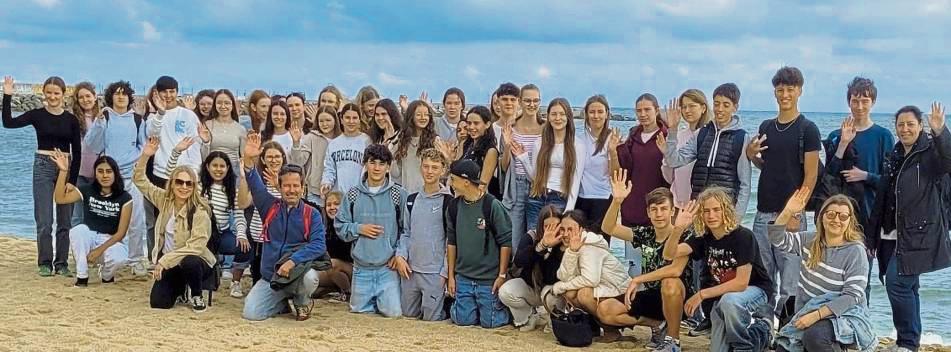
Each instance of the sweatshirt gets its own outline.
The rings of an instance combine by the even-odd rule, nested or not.
[[[846,243],[836,247],[827,247],[823,252],[821,264],[814,268],[809,268],[806,264],[811,255],[810,248],[816,236],[816,232],[786,232],[784,225],[778,225],[770,223],[768,227],[768,234],[771,244],[782,250],[802,257],[797,294],[795,308],[798,312],[809,300],[827,293],[836,292],[842,294],[825,305],[837,316],[840,316],[850,308],[866,302],[865,289],[868,284],[868,261],[864,244],[859,241]]]
[[[273,277],[278,261],[282,258],[289,255],[289,259],[296,264],[315,261],[326,253],[325,231],[320,212],[316,209],[312,210],[310,222],[309,234],[304,235],[303,210],[306,204],[300,201],[296,207],[291,208],[287,203],[269,193],[255,168],[246,174],[246,181],[251,192],[254,205],[260,214],[267,214],[272,206],[278,206],[282,208],[268,225],[267,238],[262,243],[260,270],[262,280],[270,281]]]
[[[397,251],[396,255],[403,257],[407,260],[413,272],[431,274],[439,273],[443,278],[448,278],[448,269],[446,263],[446,249],[447,241],[444,223],[444,198],[451,195],[448,188],[443,187],[436,192],[431,194],[420,190],[415,199],[411,214],[407,208],[403,213],[404,228],[406,233],[399,238]]]
[[[397,212],[400,208],[400,217],[405,211],[407,194],[400,186],[387,179],[382,187],[375,192],[370,190],[365,179],[354,188],[357,194],[355,200],[351,201],[345,191],[334,225],[338,237],[347,242],[352,243],[352,255],[355,265],[362,267],[382,267],[389,261],[396,252],[398,240],[402,235]],[[359,234],[359,227],[364,224],[376,224],[384,227],[384,233],[375,238],[367,237]],[[399,194],[399,205],[394,203],[391,189],[395,189]]]
[[[84,143],[87,149],[92,153],[98,154],[103,153],[113,158],[116,162],[124,179],[131,180],[134,166],[137,161],[146,142],[146,129],[144,120],[139,123],[144,124],[137,126],[135,120],[135,114],[133,110],[120,114],[111,108],[107,107],[103,111],[109,116],[108,120],[104,118],[95,119],[89,127],[84,138]]]
[[[363,158],[366,147],[371,144],[370,137],[364,133],[360,133],[359,135],[351,137],[344,135],[339,136],[328,143],[324,160],[324,166],[321,184],[327,184],[331,185],[333,190],[346,193],[351,188],[360,184],[363,177]]]
[[[693,163],[697,161],[698,145],[697,137],[699,130],[692,132],[692,136],[683,144],[678,143],[684,131],[671,130],[667,142],[667,150],[664,156],[664,163],[668,166],[675,169],[675,183],[678,183],[676,172],[682,168],[688,168],[692,171],[694,167]],[[744,139],[743,151],[738,159],[736,167],[740,183],[740,187],[736,201],[736,213],[741,215],[746,213],[751,193],[751,187],[752,165],[745,152],[746,148],[750,141],[750,137],[748,133]],[[734,115],[726,128],[717,129],[715,134],[708,137],[719,138],[722,132],[742,129],[739,117]],[[710,160],[700,161],[706,165],[713,165],[712,156],[717,154],[719,150],[713,149]],[[691,193],[689,173],[686,182],[688,186],[687,192],[688,198]],[[718,143],[714,143],[714,148],[719,147]]]
[[[622,204],[621,211],[622,223],[627,226],[637,225],[646,226],[650,225],[650,221],[647,215],[646,196],[649,192],[659,187],[669,187],[672,170],[663,165],[663,155],[657,147],[655,141],[658,133],[668,134],[667,128],[662,126],[647,140],[642,140],[643,126],[638,126],[631,129],[625,142],[617,147],[618,160],[621,168],[626,170],[628,178],[634,186],[631,193]]]
[[[576,251],[567,248],[563,256],[557,275],[560,281],[554,284],[552,292],[559,295],[567,291],[572,291],[587,287],[594,288],[594,298],[607,298],[616,297],[625,293],[631,279],[626,269],[611,252],[608,242],[600,235],[585,231],[581,235],[584,242],[580,249]]]
[[[485,219],[482,209],[483,202],[491,200],[486,195],[471,204],[461,198],[455,200],[457,208],[455,223],[451,221],[447,223],[447,244],[456,247],[456,253],[454,275],[458,275],[481,284],[492,285],[498,276],[500,267],[500,254],[502,246],[512,248],[512,240],[511,236],[512,228],[510,217],[503,207],[501,202],[496,199],[491,199],[492,203],[490,219]],[[494,227],[494,232],[490,231]]]
[[[574,140],[575,163],[568,195],[563,195],[567,202],[565,211],[573,210],[579,194],[581,180],[583,175],[588,154],[585,144],[581,139]],[[540,153],[541,145],[541,141],[533,146],[531,155],[534,155],[534,162],[528,152],[517,157],[523,164],[526,170],[526,174],[534,183],[538,158],[543,157]],[[558,192],[562,192],[561,178],[563,172],[570,172],[566,167],[559,172],[552,172],[553,170],[549,170],[547,184],[547,188]],[[568,158],[564,155],[565,151],[564,144],[558,144],[552,148],[552,152],[549,158],[553,161],[557,158],[561,159],[565,164]],[[563,155],[554,155],[559,152]],[[557,185],[557,189],[552,187]]]
[[[406,156],[399,160],[394,159],[391,168],[391,175],[396,183],[400,184],[410,194],[422,191],[424,182],[422,178],[421,169],[421,159],[417,154],[419,143],[419,137],[413,137],[407,149]],[[399,147],[398,141],[387,146],[394,155]]]
[[[324,170],[326,152],[330,139],[320,133],[315,129],[302,137],[300,143],[302,147],[301,150],[306,154],[305,161],[302,166],[306,175],[305,184],[308,194],[319,194]]]
[[[202,163],[201,153],[202,143],[198,134],[198,128],[199,120],[193,111],[180,106],[166,111],[164,115],[153,113],[147,118],[147,132],[149,136],[157,136],[160,140],[160,146],[154,157],[154,175],[165,180],[169,178],[167,166],[169,158],[175,146],[185,137],[191,137],[196,140],[188,149],[184,151],[177,164],[190,166],[197,171]]]

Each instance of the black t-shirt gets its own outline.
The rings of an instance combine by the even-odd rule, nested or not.
[[[772,297],[774,293],[772,289],[772,280],[768,275],[761,258],[752,231],[744,227],[740,226],[722,238],[718,240],[711,233],[707,232],[702,236],[689,238],[686,242],[692,249],[691,258],[696,260],[705,259],[714,285],[718,285],[736,278],[736,268],[748,264],[752,264],[752,270],[749,285],[761,288],[768,296]]]
[[[767,137],[763,145],[769,148],[761,152],[764,165],[759,178],[757,198],[757,211],[772,213],[782,211],[789,197],[802,185],[804,168],[801,155],[806,152],[821,151],[821,145],[820,132],[815,123],[807,119],[804,115],[800,114],[799,118],[788,124],[781,124],[775,119],[766,120],[759,126],[759,134]],[[802,146],[800,149],[800,137],[802,137]]]
[[[92,185],[86,185],[78,188],[83,200],[84,210],[84,215],[83,222],[91,230],[100,233],[112,235],[118,231],[122,207],[132,201],[131,196],[125,191],[105,197],[93,189]]]

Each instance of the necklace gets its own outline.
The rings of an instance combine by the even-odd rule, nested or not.
[[[778,118],[774,120],[774,126],[777,131],[781,133],[784,132],[790,128],[797,123],[799,119],[798,115],[797,118],[788,124],[785,128],[781,129],[780,129],[779,125]]]

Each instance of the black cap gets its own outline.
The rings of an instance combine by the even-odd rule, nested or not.
[[[173,78],[169,76],[161,76],[156,82],[156,90],[163,91],[169,89],[178,89],[178,82]]]
[[[450,167],[450,174],[463,178],[475,184],[485,184],[480,180],[481,170],[479,165],[473,161],[468,159],[460,159],[452,163]]]

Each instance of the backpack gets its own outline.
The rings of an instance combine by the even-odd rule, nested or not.
[[[139,114],[135,113],[133,113],[134,120],[136,125],[136,147],[141,147],[140,141],[139,141],[138,137],[140,133],[141,125],[144,120],[143,116]],[[110,120],[108,111],[103,111],[103,114],[107,124],[108,126],[109,118]]]
[[[408,196],[406,204],[407,208],[407,212],[409,216],[412,216],[412,211],[414,204],[419,192],[417,192]],[[443,194],[443,205],[442,210],[445,214],[446,209],[448,208],[449,204],[454,197],[449,194]]]
[[[497,200],[491,193],[486,192],[483,199],[481,208],[483,218],[486,222],[488,234],[485,238],[483,251],[483,255],[487,255],[490,241],[490,237],[494,238],[497,233],[494,222],[490,221],[492,219],[493,203]],[[451,222],[454,226],[454,228],[458,229],[457,217],[458,209],[458,204],[461,198],[452,198],[445,209],[445,215],[447,220],[447,224]]]
[[[819,159],[817,167],[817,179],[811,196],[806,206],[805,211],[814,212],[818,210],[826,199],[840,192],[835,192],[836,187],[834,185],[837,180],[837,175],[830,175],[825,172],[825,166],[823,160]],[[802,126],[798,126],[798,157],[800,165],[804,165],[804,156],[805,152],[804,148],[805,130]],[[761,124],[759,131],[759,135],[765,135],[764,126],[769,122],[774,124],[778,124],[777,117],[766,121],[767,123]]]
[[[268,231],[270,223],[274,220],[280,210],[281,200],[275,200],[262,220],[262,235],[261,233],[262,242],[269,242],[270,238],[269,237]],[[314,208],[306,203],[301,203],[303,220],[304,232],[303,236],[305,241],[309,241],[311,222],[312,215]]]
[[[397,235],[398,240],[400,235],[404,231],[403,227],[404,227],[402,219],[401,202],[401,195],[399,189],[391,186],[390,191],[391,199],[393,203],[396,214],[398,230]],[[359,191],[356,187],[352,187],[347,193],[347,198],[350,203],[349,208],[351,215],[354,214],[354,206],[356,199],[357,201]]]

